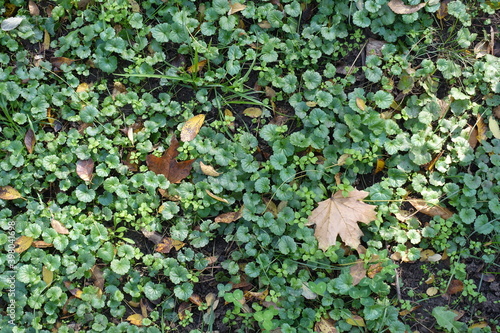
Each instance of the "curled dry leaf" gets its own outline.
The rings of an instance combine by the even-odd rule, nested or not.
[[[125,94],[127,91],[127,89],[124,84],[118,81],[115,81],[113,86],[112,97],[114,100],[118,95],[122,94]]]
[[[31,246],[33,242],[33,238],[32,237],[24,236],[25,235],[21,236],[14,242],[15,248],[15,250],[13,250],[17,253],[21,253],[27,250]]]
[[[376,166],[373,173],[376,174],[380,172],[384,169],[385,165],[385,161],[382,159],[377,159],[376,164]]]
[[[202,126],[205,119],[205,115],[204,114],[200,114],[195,116],[191,118],[184,124],[182,128],[180,137],[182,142],[187,142],[192,140],[198,135],[199,131]]]
[[[49,248],[55,246],[51,243],[48,243],[44,241],[38,240],[40,241],[33,241],[32,246],[36,248]]]
[[[367,275],[369,278],[373,278],[379,273],[380,273],[383,268],[382,264],[381,263],[378,263],[370,265],[367,271]]]
[[[477,129],[477,141],[481,142],[487,139],[486,134],[487,129],[483,118],[480,113],[477,117],[476,125]]]
[[[0,189],[0,199],[5,200],[12,200],[20,198],[22,198],[21,194],[14,188],[10,186],[1,186]]]
[[[207,189],[205,190],[208,195],[212,198],[218,201],[223,202],[227,204],[229,204],[229,202],[225,199],[214,194],[210,191]]]
[[[71,288],[71,282],[66,280],[65,282],[64,280],[64,284],[71,294],[77,298],[81,299],[82,293],[83,293],[81,289],[77,288]]]
[[[363,233],[356,222],[368,223],[376,219],[375,206],[364,203],[361,200],[365,198],[370,193],[363,191],[354,190],[349,192],[347,197],[342,196],[342,191],[337,192],[328,199],[318,203],[318,207],[314,209],[309,217],[309,221],[307,225],[316,225],[315,234],[319,244],[319,248],[325,251],[331,246],[335,245],[338,234],[346,245],[356,249],[360,243],[360,238]]]
[[[191,305],[187,302],[182,302],[179,306],[177,313],[180,320],[183,320],[187,318],[187,313],[185,312],[191,308]]]
[[[471,148],[475,148],[477,146],[478,140],[477,141],[478,132],[476,127],[469,126],[469,137],[468,141]]]
[[[448,209],[444,207],[437,205],[432,205],[428,204],[425,200],[421,199],[409,199],[408,202],[416,209],[420,212],[426,215],[433,216],[439,216],[443,218],[443,219],[447,219],[451,217],[454,213]]]
[[[417,5],[407,5],[401,0],[391,0],[388,4],[389,7],[394,13],[399,14],[411,14],[416,12],[425,7],[426,3],[421,3]]]
[[[174,239],[168,237],[164,237],[157,245],[155,249],[156,252],[164,253],[166,254],[170,252],[172,248],[175,248],[178,252],[181,248],[186,244],[178,240],[174,240]]]
[[[216,177],[220,175],[222,173],[217,172],[211,165],[207,165],[200,161],[200,168],[203,173],[204,174],[208,176]]]
[[[248,107],[250,108],[246,108],[243,112],[243,114],[249,117],[253,118],[257,118],[261,116],[263,112],[262,109],[255,107]]]
[[[192,168],[192,163],[196,160],[192,159],[187,161],[177,162],[175,158],[179,154],[177,150],[179,146],[179,142],[174,135],[171,140],[170,146],[166,152],[160,157],[155,156],[151,154],[147,155],[146,159],[147,165],[149,169],[157,174],[162,174],[172,183],[178,183],[189,175]]]
[[[260,28],[265,29],[269,29],[273,26],[266,20],[264,20],[260,22],[259,21],[258,25]]]
[[[230,4],[230,8],[228,14],[229,15],[231,15],[241,11],[245,9],[247,6],[243,4],[239,3],[232,3]]]
[[[69,230],[61,224],[58,220],[52,219],[51,221],[51,225],[52,227],[57,233],[62,234],[69,234]]]
[[[92,179],[92,175],[94,168],[94,162],[91,158],[86,160],[79,160],[76,164],[76,171],[79,177],[83,180],[89,183]]]
[[[198,294],[193,294],[189,297],[189,301],[190,301],[194,304],[198,306],[202,305],[203,302],[201,298]]]
[[[163,238],[162,235],[156,232],[145,230],[147,229],[142,229],[142,232],[144,236],[154,243],[157,244],[161,242]]]

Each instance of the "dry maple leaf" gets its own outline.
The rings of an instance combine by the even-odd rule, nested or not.
[[[188,176],[192,168],[192,164],[195,160],[193,159],[181,162],[177,162],[175,158],[177,157],[178,153],[177,149],[179,146],[179,142],[174,135],[171,140],[170,146],[166,152],[160,157],[155,156],[151,154],[146,157],[146,161],[149,169],[157,174],[162,174],[168,179],[170,183],[178,183],[182,180]]]
[[[319,248],[325,251],[331,246],[335,245],[338,234],[345,244],[353,248],[357,248],[360,243],[360,238],[363,234],[356,222],[368,223],[376,219],[375,206],[366,204],[360,201],[370,193],[363,191],[354,190],[349,193],[347,197],[343,197],[342,192],[338,191],[330,198],[319,203],[317,208],[313,210],[310,216],[308,225],[316,224],[315,235],[319,244]]]

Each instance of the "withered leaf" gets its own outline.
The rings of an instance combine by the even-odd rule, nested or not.
[[[379,263],[374,264],[370,265],[367,271],[367,276],[370,278],[374,278],[376,274],[378,274],[382,269],[383,268],[381,264]]]
[[[354,190],[349,192],[347,197],[343,197],[342,191],[338,191],[328,199],[319,203],[317,208],[314,209],[309,217],[309,221],[307,225],[316,225],[315,236],[318,240],[319,248],[325,251],[331,246],[335,245],[338,234],[345,244],[355,249],[360,243],[360,238],[363,234],[356,222],[368,223],[376,219],[375,206],[360,202],[370,193],[363,191]]]
[[[357,97],[356,100],[356,105],[361,111],[365,111],[366,107],[365,101],[361,98]]]
[[[15,248],[15,250],[13,250],[17,253],[21,253],[27,250],[31,246],[33,242],[33,238],[32,237],[24,236],[25,235],[21,236],[14,242]]]
[[[0,199],[5,200],[12,200],[20,198],[22,198],[21,194],[14,188],[10,186],[1,186],[0,189]]]
[[[376,166],[376,167],[373,173],[376,174],[380,172],[384,169],[385,165],[385,161],[382,159],[377,159]]]
[[[257,118],[261,116],[263,112],[262,109],[255,107],[248,107],[250,108],[246,108],[243,112],[243,114],[249,117],[253,118]]]
[[[235,221],[241,218],[242,216],[241,210],[236,212],[231,212],[223,213],[219,215],[215,218],[215,222],[218,223],[230,223]]]
[[[495,138],[500,139],[500,127],[496,119],[492,116],[490,116],[488,120],[489,128]]]
[[[175,158],[177,157],[178,153],[177,149],[179,146],[179,142],[174,135],[171,140],[170,146],[166,152],[161,157],[157,157],[151,154],[147,155],[146,159],[147,165],[149,169],[157,174],[162,174],[172,183],[178,183],[182,180],[188,176],[192,168],[192,163],[196,160],[194,159],[188,160],[180,162],[177,162]]]
[[[204,174],[208,176],[216,177],[220,175],[220,173],[215,170],[211,165],[207,165],[200,161],[200,168],[203,173]]]
[[[440,7],[436,13],[436,17],[441,20],[445,18],[447,16],[448,12],[448,3],[452,0],[444,0],[442,1],[441,2]]]
[[[144,236],[154,243],[157,244],[161,242],[163,238],[162,235],[157,232],[149,231],[145,229],[143,229],[142,232]]]
[[[480,114],[478,114],[476,123],[477,131],[477,141],[481,142],[487,139],[486,134],[487,129],[483,118]]]
[[[358,315],[352,315],[351,317],[346,319],[346,322],[353,326],[361,327],[365,327],[365,323],[363,318]]]
[[[426,3],[421,3],[417,5],[407,5],[401,0],[391,0],[388,4],[388,5],[393,12],[397,14],[411,14],[416,12],[425,7]]]
[[[358,260],[355,264],[350,266],[350,274],[353,278],[353,284],[354,286],[358,284],[365,276],[366,278],[366,270],[364,267],[364,263],[362,260]]]
[[[79,177],[83,180],[89,183],[92,179],[93,175],[92,175],[94,167],[94,161],[91,159],[88,159],[84,160],[79,160],[76,164],[76,171]]]
[[[32,246],[36,248],[47,248],[55,246],[51,243],[48,243],[44,241],[40,240],[36,241],[33,241]]]
[[[193,294],[189,297],[189,301],[190,301],[194,304],[198,306],[202,305],[203,302],[201,298],[198,294]]]
[[[95,286],[101,290],[101,291],[104,290],[104,276],[102,270],[96,265],[94,265],[91,269],[92,278],[94,281],[94,286]]]
[[[338,331],[335,326],[335,321],[330,318],[321,317],[319,321],[315,323],[314,327],[314,331],[316,332],[323,333],[338,333]]]
[[[52,65],[55,72],[61,71],[60,68],[63,64],[70,65],[77,60],[73,59],[72,59],[64,57],[53,57],[49,60]]]
[[[127,89],[124,84],[118,81],[115,81],[113,87],[112,95],[112,99],[115,99],[117,95],[123,94],[127,92]]]
[[[35,134],[34,133],[32,129],[28,129],[28,130],[25,135],[24,140],[25,145],[29,153],[31,154],[33,153],[33,149],[36,142]]]
[[[205,115],[204,114],[200,114],[195,116],[194,116],[187,121],[183,126],[182,128],[180,137],[182,142],[187,142],[192,140],[198,135],[199,131],[202,126],[205,119]]]
[[[427,215],[432,216],[441,216],[443,219],[447,219],[451,217],[454,213],[448,209],[444,207],[437,205],[432,205],[428,204],[425,200],[421,199],[408,199],[409,203],[416,209],[420,212]]]
[[[214,194],[210,191],[207,189],[205,190],[208,195],[212,198],[218,201],[223,202],[227,204],[229,204],[229,202],[225,199]]]
[[[71,288],[71,282],[69,281],[64,281],[64,284],[71,294],[77,298],[81,298],[82,292],[82,290],[78,288]]]
[[[34,1],[33,0],[29,0],[28,5],[28,7],[30,15],[34,16],[38,16],[40,15],[40,11],[38,7]]]
[[[202,60],[198,62],[191,65],[187,70],[187,72],[192,74],[193,73],[197,73],[201,71],[206,64],[207,62],[207,60]]]
[[[52,219],[51,221],[51,225],[52,227],[57,233],[62,234],[69,234],[69,230],[61,224],[58,220]]]
[[[450,295],[456,294],[463,291],[464,287],[464,285],[462,281],[457,279],[453,279],[450,283],[446,292],[449,296]]]
[[[157,245],[155,249],[156,252],[164,253],[166,254],[170,252],[172,248],[174,248],[178,251],[186,244],[178,240],[175,240],[169,237],[164,237]]]
[[[48,285],[49,285],[52,283],[53,279],[53,271],[51,271],[45,266],[43,266],[42,269],[42,278],[44,282]]]
[[[239,3],[232,3],[230,4],[230,8],[228,14],[229,15],[231,15],[243,10],[247,7],[246,5]]]
[[[127,317],[127,321],[128,321],[133,325],[138,326],[142,326],[142,322],[144,318],[141,314],[134,314]]]
[[[187,316],[187,315],[186,311],[190,309],[191,307],[191,305],[187,302],[182,302],[179,306],[177,313],[180,320],[184,320]]]
[[[477,138],[478,134],[477,127],[475,127],[469,126],[469,137],[468,141],[471,148],[475,148],[477,146],[478,140]]]

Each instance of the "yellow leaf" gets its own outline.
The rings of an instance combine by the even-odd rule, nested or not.
[[[239,3],[231,3],[230,5],[230,9],[228,13],[228,15],[231,15],[243,10],[247,7],[246,5]]]
[[[12,200],[20,198],[22,198],[21,194],[14,188],[10,186],[1,186],[0,189],[0,199],[5,200]]]
[[[496,119],[492,116],[490,116],[488,120],[489,124],[489,128],[495,138],[500,139],[500,127]]]
[[[127,321],[128,321],[132,324],[136,326],[142,326],[142,322],[144,318],[141,314],[134,314],[127,317]]]
[[[178,240],[172,239],[172,244],[173,246],[177,251],[181,249],[185,244],[184,242]]]
[[[385,165],[385,161],[382,159],[377,159],[376,166],[376,167],[373,173],[376,174],[380,172],[384,169]]]
[[[489,327],[488,323],[484,321],[481,322],[477,323],[476,323],[470,326],[469,327],[470,331],[471,330],[475,328],[482,328]]]
[[[362,99],[358,97],[356,99],[356,104],[358,108],[362,111],[365,111],[366,107],[365,101]]]
[[[477,118],[477,120],[476,124],[478,133],[477,134],[477,140],[480,142],[486,140],[486,126],[483,119],[481,115],[479,114]]]
[[[42,47],[42,51],[46,51],[49,50],[50,46],[50,42],[51,40],[49,32],[46,30],[44,30],[44,37]]]
[[[246,108],[243,112],[243,114],[247,116],[252,118],[256,118],[261,116],[263,112],[262,111],[260,108],[252,107],[248,107],[250,108]]]
[[[190,66],[187,70],[187,72],[192,74],[193,73],[197,73],[201,71],[206,64],[207,62],[207,60],[202,60]]]
[[[42,277],[44,282],[48,285],[49,285],[52,283],[53,279],[53,272],[46,268],[46,266],[43,266],[42,271]]]
[[[182,142],[187,142],[192,140],[196,137],[199,132],[199,131],[202,126],[205,119],[205,115],[204,114],[201,114],[194,116],[187,121],[183,126],[182,128],[180,137]]]
[[[76,91],[77,93],[86,92],[90,90],[90,85],[87,83],[83,82],[81,83],[80,83],[76,89]]]
[[[223,202],[227,204],[229,204],[229,202],[225,199],[218,196],[214,194],[208,190],[205,190],[208,195],[212,198],[218,201]]]
[[[317,106],[317,102],[313,101],[307,101],[306,104],[308,107],[315,107]]]
[[[27,250],[31,246],[33,242],[33,238],[32,237],[24,236],[20,236],[14,243],[14,244],[16,247],[14,251],[17,253],[21,253]]]
[[[401,0],[391,0],[388,4],[388,5],[393,12],[397,14],[411,14],[416,12],[425,7],[426,3],[421,3],[417,5],[411,6],[413,5],[407,5]]]
[[[354,326],[361,327],[365,327],[365,323],[363,318],[357,315],[353,315],[352,317],[346,319],[346,322],[351,325]]]

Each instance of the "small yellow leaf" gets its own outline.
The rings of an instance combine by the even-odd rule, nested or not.
[[[49,285],[52,283],[53,279],[53,272],[49,270],[46,266],[43,266],[42,271],[42,277],[44,282],[48,285]]]
[[[476,124],[477,128],[477,140],[480,142],[486,140],[486,126],[483,119],[481,115],[479,114],[477,118]]]
[[[5,200],[12,200],[20,198],[22,198],[21,194],[14,188],[10,186],[1,186],[0,189],[0,199]]]
[[[208,176],[216,177],[220,175],[220,173],[215,170],[212,166],[204,164],[201,160],[200,162],[200,168],[203,173],[204,174]]]
[[[42,52],[45,51],[49,50],[50,46],[50,42],[51,40],[49,32],[46,30],[44,30],[44,37],[42,46],[41,50]]]
[[[311,107],[315,107],[317,106],[317,102],[313,101],[307,101],[306,104],[306,106]]]
[[[230,5],[230,9],[228,13],[228,15],[231,15],[243,10],[247,7],[246,5],[239,3],[231,3]]]
[[[142,326],[142,322],[144,318],[141,314],[134,314],[127,317],[127,321],[128,321],[133,325],[138,326]]]
[[[61,224],[58,220],[52,219],[51,221],[51,225],[52,227],[57,233],[62,234],[69,234],[69,230]]]
[[[353,315],[352,317],[346,319],[346,322],[351,325],[353,326],[360,327],[365,327],[365,323],[363,318],[357,315]]]
[[[344,165],[347,159],[348,158],[352,156],[349,154],[342,154],[339,158],[336,165],[339,166],[340,166]]]
[[[81,83],[80,83],[76,89],[76,92],[79,93],[86,92],[90,90],[90,85],[87,83],[83,82]]]
[[[218,196],[214,194],[208,190],[205,190],[208,195],[212,198],[218,201],[223,202],[227,204],[229,204],[229,202],[225,199]]]
[[[199,132],[199,131],[202,126],[205,119],[205,115],[204,114],[201,114],[194,116],[187,121],[183,126],[182,128],[180,137],[182,142],[187,142],[192,140],[196,137]]]
[[[181,241],[173,239],[172,240],[172,244],[174,248],[178,251],[179,250],[183,247],[184,247],[185,243]]]
[[[207,60],[202,60],[190,66],[187,70],[187,72],[192,74],[193,73],[197,73],[201,71],[206,64],[207,62]]]
[[[377,159],[376,166],[376,167],[373,173],[376,174],[380,172],[384,169],[385,165],[385,161],[382,159]]]
[[[260,117],[262,114],[263,113],[261,109],[256,107],[248,107],[250,108],[246,108],[243,112],[243,114],[249,117],[254,118]]]
[[[32,237],[24,236],[20,236],[14,243],[14,244],[16,247],[14,251],[17,253],[21,253],[27,250],[31,246],[33,242],[33,238]]]
[[[356,99],[356,105],[360,110],[365,111],[366,107],[365,101],[362,99],[358,97]]]
[[[489,327],[488,323],[485,321],[481,321],[483,322],[476,323],[470,326],[469,327],[470,330],[472,330],[476,328],[482,328]]]
[[[489,128],[495,138],[500,139],[500,127],[496,119],[492,116],[490,116],[488,120],[489,124]]]
[[[315,323],[314,327],[314,331],[316,332],[323,333],[337,333],[338,331],[335,326],[335,321],[329,318],[322,317],[319,321]]]
[[[426,284],[431,284],[435,282],[435,276],[436,275],[432,274],[423,282]]]

